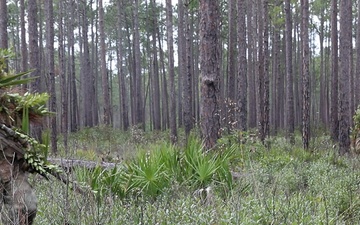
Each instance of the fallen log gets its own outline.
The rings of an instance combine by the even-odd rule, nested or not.
[[[89,187],[85,187],[81,185],[80,185],[75,181],[71,181],[67,175],[70,172],[76,167],[80,167],[89,169],[93,169],[97,167],[98,166],[102,167],[104,169],[112,169],[119,164],[114,163],[104,162],[99,162],[83,160],[75,159],[52,158],[48,158],[47,161],[54,165],[56,165],[60,167],[65,173],[51,172],[50,174],[52,175],[66,185],[71,185],[71,189],[81,194],[84,194],[90,191]]]
[[[89,169],[93,169],[99,166],[104,169],[112,169],[118,165],[120,165],[118,163],[102,162],[90,161],[86,160],[72,159],[52,158],[48,158],[48,160],[47,161],[53,164],[57,165],[66,171],[70,171],[75,167],[83,167]]]

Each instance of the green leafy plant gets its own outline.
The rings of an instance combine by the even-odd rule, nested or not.
[[[134,161],[128,164],[128,171],[132,174],[131,181],[133,185],[133,189],[137,192],[142,193],[151,197],[153,197],[160,193],[165,187],[169,185],[169,181],[170,179],[168,171],[167,171],[162,157],[160,153],[156,152],[149,153],[145,151],[141,151]]]
[[[45,175],[53,172],[57,173],[61,170],[56,166],[51,164],[47,161],[47,157],[49,149],[49,135],[48,133],[43,136],[43,143],[40,143],[29,135],[30,123],[41,122],[41,118],[51,114],[46,107],[46,104],[49,98],[49,95],[45,93],[40,94],[36,93],[22,93],[21,89],[16,89],[14,86],[27,83],[37,77],[25,78],[23,77],[31,72],[31,71],[16,74],[7,68],[7,63],[14,55],[10,50],[0,49],[0,117],[1,129],[13,138],[12,140],[21,144],[22,148],[20,151],[23,152],[22,156],[28,165],[24,166],[26,168],[31,172],[36,172]]]

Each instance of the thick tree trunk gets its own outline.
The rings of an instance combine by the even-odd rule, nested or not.
[[[216,142],[219,137],[220,124],[219,109],[219,80],[220,76],[219,53],[219,31],[220,19],[219,2],[216,0],[200,0],[200,7],[201,18],[200,23],[200,55],[201,77],[201,106],[200,110],[201,120],[201,131],[206,149],[210,149],[215,146]]]
[[[352,23],[351,18],[352,8],[352,1],[348,0],[341,0],[340,3],[340,58],[339,56],[340,62],[341,75],[339,81],[339,145],[341,154],[347,153],[349,151],[350,143],[350,139],[349,135],[350,129],[350,82],[351,71],[349,65],[351,65],[350,61],[352,34]]]

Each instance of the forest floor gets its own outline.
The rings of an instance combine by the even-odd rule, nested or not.
[[[157,178],[158,171],[165,166],[154,161],[149,155],[153,151],[166,148],[168,141],[167,135],[163,133],[147,133],[134,129],[126,133],[106,128],[87,129],[70,135],[67,152],[60,146],[62,157],[82,159],[100,162],[128,163],[134,160],[139,160],[137,154],[144,150],[148,151],[144,163],[155,163],[153,170],[140,166],[129,167],[122,173],[122,166],[112,172],[106,172],[101,168],[90,169],[74,168],[66,174],[69,179],[75,180],[87,191],[80,193],[71,190],[71,185],[65,185],[55,179],[46,180],[38,176],[32,176],[32,181],[38,197],[38,213],[34,224],[82,224],[91,225],[100,224],[104,225],[135,224],[285,224],[360,224],[360,161],[358,156],[340,156],[335,153],[329,137],[323,136],[312,139],[311,151],[304,151],[301,146],[301,138],[296,136],[296,143],[292,147],[283,137],[276,137],[268,140],[269,147],[265,148],[262,144],[249,138],[245,143],[234,143],[234,135],[221,140],[224,145],[232,145],[232,154],[230,167],[233,175],[230,185],[221,183],[229,178],[217,179],[214,174],[199,182],[200,174],[188,174],[187,178],[180,181],[163,171]],[[140,183],[140,175],[134,175],[138,180],[132,184],[127,184],[128,190],[121,189],[120,173],[130,174],[137,169],[145,173],[152,183]]]

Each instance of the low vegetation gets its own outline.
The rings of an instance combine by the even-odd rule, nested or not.
[[[72,135],[69,140],[69,150],[61,149],[65,157],[111,161],[119,164],[116,168],[106,170],[100,167],[93,169],[77,168],[67,173],[67,177],[81,184],[86,193],[78,193],[71,190],[71,185],[67,186],[55,180],[47,181],[38,176],[32,177],[39,200],[39,210],[35,224],[193,224],[358,224],[360,220],[360,163],[357,157],[340,156],[336,154],[328,137],[324,136],[314,139],[311,153],[302,149],[300,137],[297,137],[295,146],[291,146],[283,137],[268,139],[266,148],[248,133],[241,134],[236,133],[220,140],[218,149],[204,154],[201,143],[194,135],[184,147],[176,147],[171,145],[164,134],[151,135],[135,129],[126,133],[106,128],[88,129]]]

